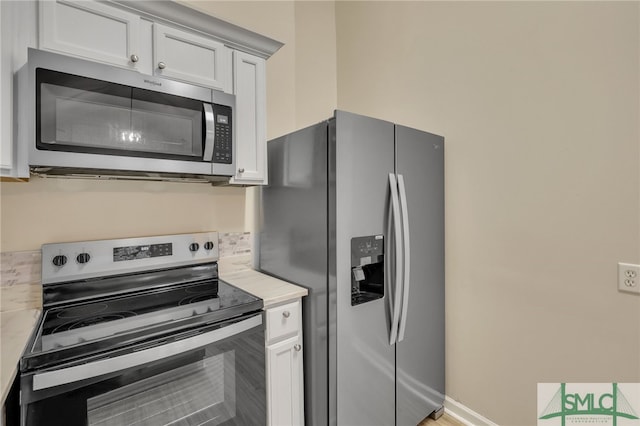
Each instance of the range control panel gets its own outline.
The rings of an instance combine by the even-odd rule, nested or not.
[[[205,232],[205,233],[183,234],[122,239],[46,244],[42,246],[42,283],[46,284],[128,273],[193,264],[218,261],[218,232]]]
[[[115,247],[113,250],[113,258],[114,262],[133,260],[142,259],[165,256],[171,256],[173,253],[173,243],[162,243],[160,244],[154,244],[119,247]]]

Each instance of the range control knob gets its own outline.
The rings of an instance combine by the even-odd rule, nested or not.
[[[57,255],[53,257],[52,262],[56,267],[61,267],[65,265],[67,261],[67,257],[64,255]]]
[[[191,252],[195,252],[198,251],[200,246],[199,245],[198,243],[192,243],[189,245],[189,249]]]
[[[79,264],[85,264],[89,262],[91,257],[89,254],[89,253],[84,252],[86,253],[81,253],[77,255],[76,260]]]
[[[204,249],[210,251],[208,250],[212,250],[214,247],[214,243],[211,241],[206,241],[204,245]]]

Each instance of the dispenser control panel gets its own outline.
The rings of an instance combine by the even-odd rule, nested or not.
[[[379,299],[384,296],[384,237],[380,235],[366,236],[351,238],[351,305],[353,306]]]

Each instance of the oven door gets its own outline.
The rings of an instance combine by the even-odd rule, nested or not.
[[[262,312],[168,338],[139,345],[115,356],[28,374],[21,378],[22,396],[22,425],[41,425],[46,424],[107,426],[140,425],[261,425],[266,423],[265,356]]]

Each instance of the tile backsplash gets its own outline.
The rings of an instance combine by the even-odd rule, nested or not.
[[[6,311],[37,308],[41,307],[42,300],[41,277],[41,251],[7,252],[0,253],[0,311]]]
[[[41,308],[42,299],[41,276],[41,250],[33,251],[9,252],[0,252],[0,312],[25,309]],[[219,255],[221,262],[225,260],[237,268],[250,268],[252,247],[250,232],[232,232],[224,233],[220,232],[219,237]]]

